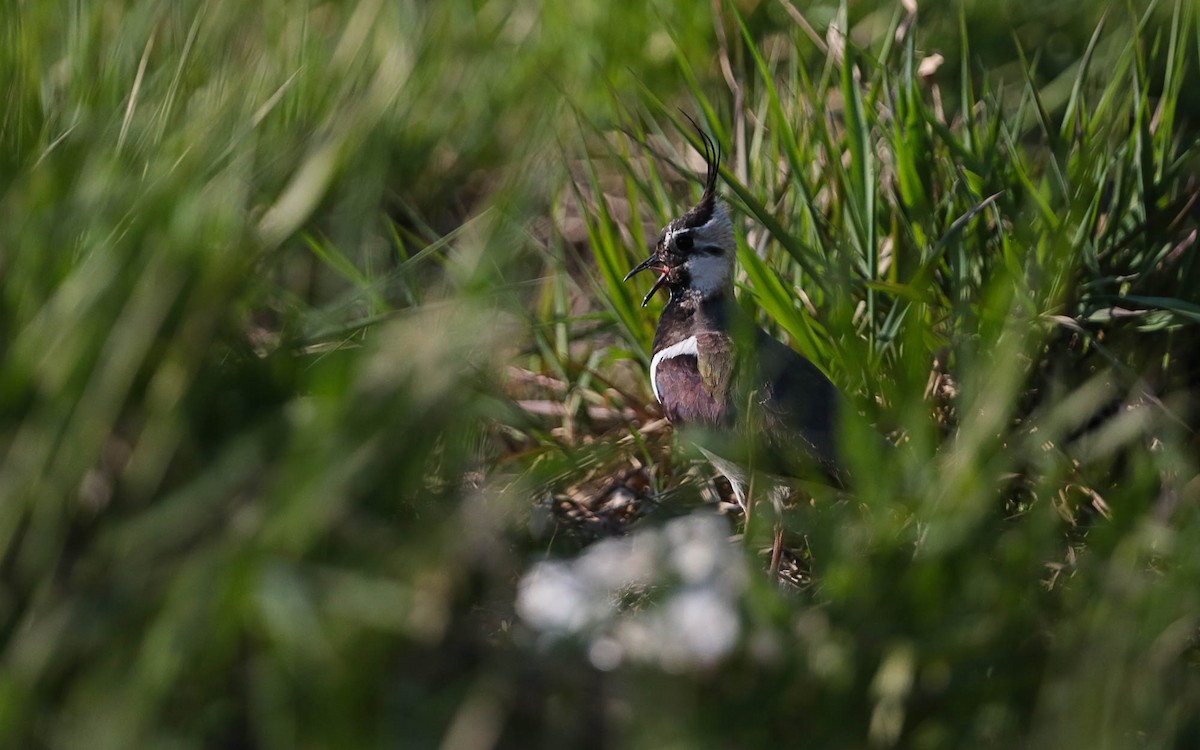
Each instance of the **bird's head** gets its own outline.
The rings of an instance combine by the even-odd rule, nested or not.
[[[654,270],[659,276],[643,300],[643,308],[660,288],[667,287],[673,297],[692,295],[704,299],[728,289],[732,284],[736,245],[727,206],[715,196],[720,154],[710,139],[700,130],[705,150],[707,173],[704,191],[699,202],[682,215],[669,222],[662,231],[650,256],[627,274],[625,280],[644,270]]]

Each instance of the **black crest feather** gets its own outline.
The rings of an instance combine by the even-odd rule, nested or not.
[[[707,169],[704,190],[699,202],[683,216],[685,226],[692,228],[700,226],[709,221],[715,208],[717,183],[721,157],[719,146],[709,137],[695,120],[685,112],[684,115],[695,128],[701,140]]]

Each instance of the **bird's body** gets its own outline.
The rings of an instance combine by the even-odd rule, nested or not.
[[[661,274],[644,301],[665,285],[671,295],[662,312],[653,343],[650,374],[652,390],[671,424],[704,428],[720,438],[727,451],[704,451],[730,481],[739,502],[744,504],[747,463],[771,473],[797,477],[822,476],[840,485],[845,474],[837,459],[834,431],[843,398],[819,368],[756,326],[736,304],[732,283],[736,246],[727,209],[715,196],[717,164],[710,158],[708,180],[700,203],[664,227],[653,254],[626,277],[649,268]]]
[[[652,388],[666,416],[674,425],[689,425],[727,432],[753,441],[759,465],[784,474],[800,476],[814,468],[831,477],[839,477],[834,431],[841,397],[819,368],[745,319],[729,293],[704,299],[672,298],[662,313],[654,341],[651,374]]]

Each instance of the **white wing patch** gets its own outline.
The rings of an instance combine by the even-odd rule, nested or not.
[[[661,403],[661,397],[657,383],[657,368],[662,361],[680,356],[698,356],[697,337],[693,335],[675,344],[664,348],[655,354],[652,360],[650,374],[652,389],[657,400]]]

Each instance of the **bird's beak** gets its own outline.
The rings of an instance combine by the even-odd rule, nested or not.
[[[651,288],[642,301],[642,308],[646,307],[649,301],[658,290],[664,284],[669,270],[655,252],[644,261],[635,267],[624,277],[623,281],[627,281],[639,272],[649,269],[659,272],[659,276]]]

